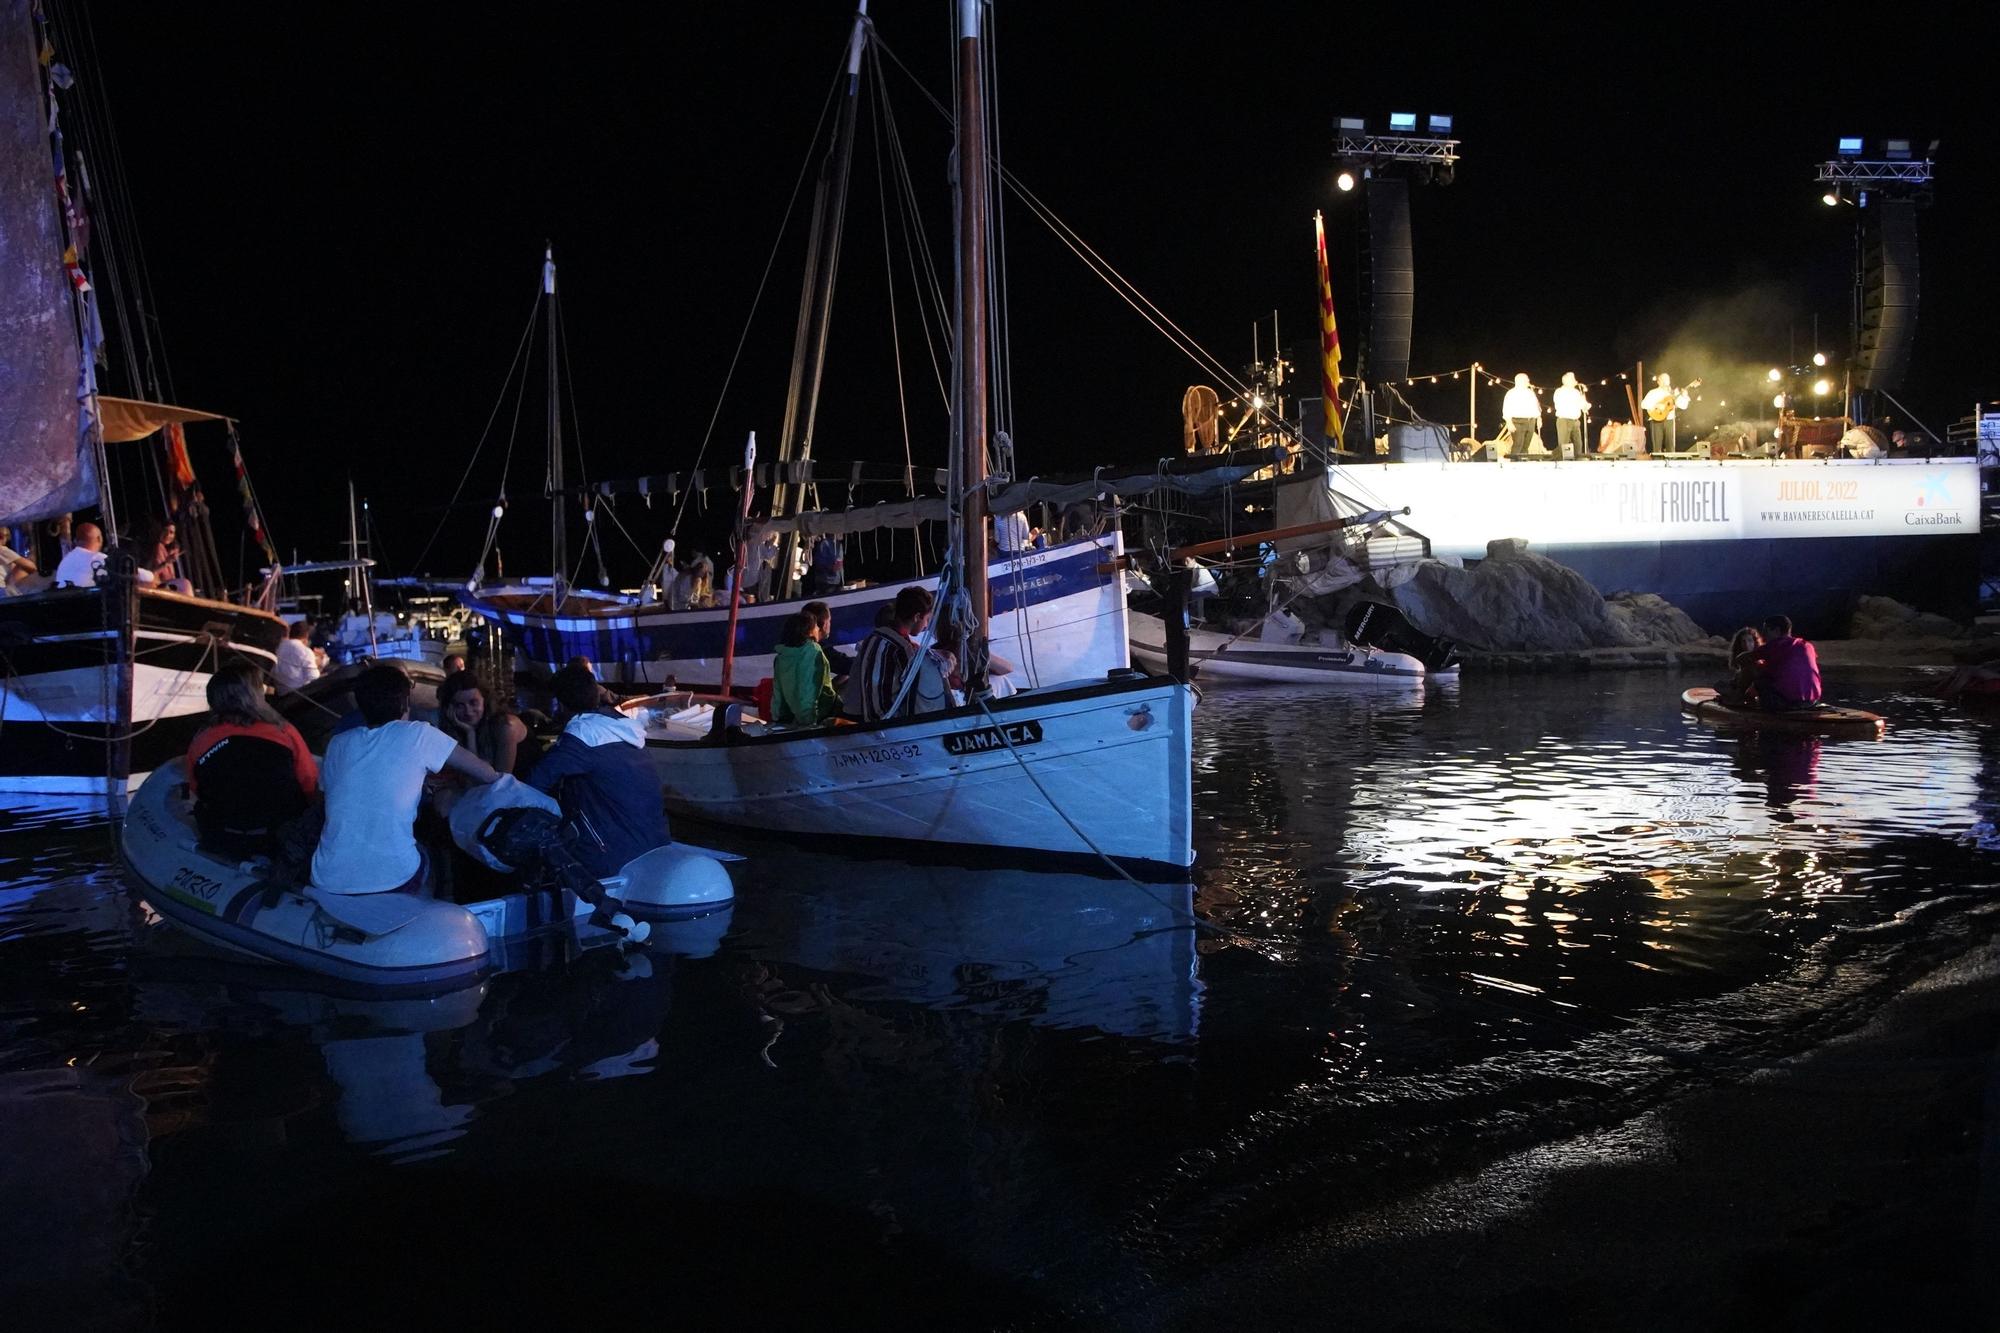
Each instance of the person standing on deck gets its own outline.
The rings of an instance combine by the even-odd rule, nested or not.
[[[1513,387],[1509,389],[1503,400],[1503,413],[1511,432],[1510,459],[1520,459],[1527,457],[1530,442],[1537,434],[1542,408],[1527,373],[1515,375]]]

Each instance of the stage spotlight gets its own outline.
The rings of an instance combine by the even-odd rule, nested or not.
[[[1394,134],[1412,134],[1416,133],[1417,117],[1415,113],[1400,113],[1392,112],[1389,116],[1389,133]]]
[[[1864,209],[1867,207],[1869,199],[1869,192],[1865,190],[1858,192],[1856,206]]]
[[[1892,161],[1906,161],[1911,159],[1911,141],[1907,139],[1887,139],[1885,143],[1885,156]]]
[[[1838,138],[1837,147],[1837,155],[1842,158],[1857,158],[1861,156],[1863,151],[1863,140],[1858,137],[1843,137]]]
[[[1780,382],[1783,377],[1781,370],[1774,367],[1768,371],[1767,378],[1770,382],[1775,383]]]
[[[1838,192],[1831,190],[1822,195],[1822,202],[1827,206],[1832,207],[1836,206],[1841,202],[1841,198]]]
[[[1812,358],[1813,364],[1817,367],[1824,367],[1827,363],[1827,356],[1822,352],[1815,352]]]
[[[1453,125],[1453,116],[1448,114],[1430,114],[1427,119],[1428,132],[1432,135],[1440,137],[1447,137],[1452,133]]]
[[[1352,191],[1356,182],[1354,174],[1348,170],[1343,170],[1337,175],[1336,182],[1337,188],[1343,192]]]
[[[1448,186],[1452,184],[1455,177],[1454,164],[1447,162],[1439,165],[1436,170],[1436,183],[1440,186]]]
[[[1829,380],[1823,378],[1816,381],[1813,387],[1815,395],[1823,397],[1830,393],[1831,389],[1831,385]]]
[[[1785,395],[1779,394],[1772,399],[1772,406],[1779,410],[1783,410],[1786,403]]]

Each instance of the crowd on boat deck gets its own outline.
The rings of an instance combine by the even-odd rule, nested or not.
[[[1739,628],[1729,645],[1731,676],[1718,691],[1718,698],[1732,706],[1779,712],[1816,708],[1824,695],[1815,646],[1807,640],[1794,634],[1790,618],[1779,614],[1765,619],[1759,626]]]
[[[536,727],[507,708],[491,706],[477,676],[460,669],[440,683],[435,721],[413,720],[411,678],[393,664],[369,665],[352,682],[353,709],[336,724],[322,760],[315,761],[299,731],[272,710],[260,668],[240,659],[217,670],[208,687],[210,717],[189,748],[186,770],[201,845],[229,857],[269,857],[277,874],[332,894],[435,891],[443,877],[419,831],[437,832],[456,804],[482,788],[496,809],[532,807],[533,798],[515,798],[495,784],[516,779],[552,798],[561,812],[535,846],[541,861],[583,896],[638,857],[671,842],[657,775],[645,754],[643,725],[613,708],[588,661],[577,660],[555,674],[550,691],[557,716]],[[447,838],[428,838],[445,858],[457,856]]]
[[[172,521],[146,518],[133,525],[128,540],[113,548],[99,524],[80,520],[69,531],[61,555],[52,573],[44,574],[34,557],[0,543],[0,596],[25,596],[54,589],[87,588],[101,582],[114,549],[132,555],[137,582],[192,595],[196,588],[182,572],[182,552],[178,542],[176,525]]]

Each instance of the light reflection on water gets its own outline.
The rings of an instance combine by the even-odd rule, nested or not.
[[[254,1228],[285,1196],[331,1189],[363,1160],[407,1172],[616,1162],[624,1177],[708,1197],[786,1190],[887,1247],[914,1235],[984,1269],[1107,1285],[1163,1253],[1183,1260],[1259,1210],[1286,1210],[1354,1164],[1453,1162],[1659,1094],[1686,1071],[1772,1057],[1853,1016],[1923,961],[1985,930],[1999,746],[1992,729],[1891,684],[1844,696],[1896,719],[1879,743],[1720,733],[1681,716],[1664,675],[1467,680],[1461,686],[1332,698],[1284,690],[1210,690],[1197,715],[1198,872],[1193,885],[1139,887],[1085,876],[922,867],[776,851],[741,867],[734,917],[686,929],[634,959],[549,941],[516,955],[517,969],[453,996],[392,1004],[324,994],[309,981],[217,961],[145,919],[120,892],[103,831],[64,824],[61,810],[0,816],[0,1073],[0,1096],[70,1099],[79,1125],[113,1120],[146,1151],[118,1175],[40,1118],[42,1140],[0,1145],[0,1168],[35,1155],[105,1177],[107,1206],[57,1205],[44,1281],[77,1287],[111,1273],[171,1284],[202,1256],[161,1238],[135,1269],[132,1196],[150,1217]],[[579,1116],[593,1127],[589,1147],[549,1128]]]

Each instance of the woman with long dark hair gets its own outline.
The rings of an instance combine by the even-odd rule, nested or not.
[[[476,676],[469,670],[452,673],[437,687],[438,727],[501,774],[513,773],[520,743],[528,735],[526,725],[508,710],[491,706]]]

